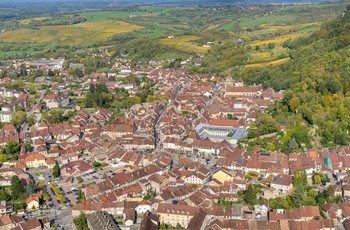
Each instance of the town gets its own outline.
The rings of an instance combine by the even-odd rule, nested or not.
[[[350,146],[321,151],[311,149],[299,154],[293,153],[288,155],[274,151],[263,151],[258,144],[253,151],[244,150],[240,144],[241,140],[247,137],[249,128],[256,120],[257,114],[263,113],[271,103],[283,99],[283,93],[257,85],[245,85],[242,80],[234,80],[231,75],[225,78],[202,74],[187,74],[183,68],[169,69],[154,65],[132,67],[127,59],[116,58],[112,68],[107,73],[93,72],[85,76],[82,65],[72,63],[65,67],[65,57],[49,60],[34,60],[30,62],[16,62],[9,66],[1,66],[0,75],[15,74],[24,77],[17,79],[2,77],[1,82],[1,123],[0,142],[1,148],[0,189],[0,229],[80,229],[84,222],[91,229],[262,229],[350,229],[350,204]],[[121,106],[117,112],[106,105],[114,102],[109,95],[117,95],[119,99],[114,106]],[[200,57],[182,62],[200,63]]]

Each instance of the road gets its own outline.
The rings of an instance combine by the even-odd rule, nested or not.
[[[159,125],[160,125],[159,123],[161,119],[162,116],[167,109],[171,103],[170,101],[159,113],[159,115],[157,119],[156,120],[154,128],[155,142],[155,149],[162,149],[162,142],[161,144],[160,139],[161,131]],[[176,98],[176,97],[184,88],[184,86],[182,84],[180,87],[174,95],[173,99],[172,100]]]
[[[334,178],[332,173],[329,171],[327,171],[327,176],[330,180],[331,185],[336,185],[336,182]]]
[[[47,209],[42,211],[49,214],[47,216],[50,220],[54,220],[54,224],[55,223],[64,228],[69,230],[72,229],[72,225],[73,221],[71,214],[71,208],[67,208],[64,204],[59,204],[57,201],[56,195],[52,192],[51,192],[49,184],[50,177],[50,175],[52,179],[51,171],[48,169],[42,169],[38,170],[28,171],[33,177],[36,183],[42,181],[36,175],[37,173],[41,173],[44,177],[44,181],[43,181],[45,185],[44,191],[48,193],[51,199],[45,203],[49,206],[48,204],[51,203],[54,205],[53,208]]]
[[[33,115],[34,114],[34,110],[36,106],[40,103],[44,96],[45,92],[45,90],[41,90],[39,91],[40,93],[39,97],[35,99],[34,104],[30,110],[26,113],[27,117],[29,117]],[[21,131],[27,131],[29,127],[28,123],[27,122],[26,120],[21,126],[20,132]]]

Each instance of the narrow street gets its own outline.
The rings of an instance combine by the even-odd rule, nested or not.
[[[181,84],[181,87],[178,89],[170,103],[169,103],[159,112],[158,117],[155,124],[154,128],[155,142],[155,149],[162,149],[162,143],[160,143],[160,137],[161,131],[159,125],[160,125],[159,123],[162,117],[162,116],[172,102],[176,97],[184,88]]]

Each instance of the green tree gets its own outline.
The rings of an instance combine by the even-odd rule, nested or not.
[[[250,204],[254,204],[256,201],[256,193],[252,185],[250,184],[249,184],[247,189],[244,194],[244,199],[246,203]]]
[[[103,179],[107,179],[108,178],[106,172],[104,172],[102,178]]]
[[[175,229],[182,229],[182,227],[178,222],[175,227]]]
[[[0,200],[3,200],[10,201],[12,197],[11,196],[6,190],[2,189],[0,189]]]
[[[290,110],[293,112],[297,113],[297,111],[300,105],[300,101],[298,97],[297,96],[293,96],[290,101],[289,104]]]
[[[26,151],[28,152],[32,152],[33,150],[33,148],[31,142],[26,142],[25,147],[26,145]]]
[[[295,170],[294,173],[293,184],[295,188],[302,187],[306,187],[307,183],[307,176],[305,170]]]
[[[37,189],[43,189],[45,185],[44,182],[38,182],[37,185]]]
[[[15,111],[17,112],[12,112],[11,117],[11,123],[17,128],[19,128],[23,123],[26,119],[26,115],[25,112],[21,111]]]
[[[35,193],[36,187],[35,182],[33,180],[29,180],[28,185],[27,183],[26,190],[28,195],[33,194]]]
[[[276,45],[275,43],[269,43],[268,46],[269,49],[274,49]]]
[[[321,183],[321,177],[317,174],[316,173],[313,177],[313,181],[315,185],[320,185]]]
[[[14,154],[18,154],[20,150],[20,146],[18,142],[14,140],[10,140],[5,146],[5,152],[10,155]]]
[[[48,193],[43,193],[43,195],[42,195],[44,200],[47,201],[51,198],[50,197]]]
[[[16,200],[18,199],[23,192],[23,187],[21,182],[18,176],[16,175],[14,176],[12,176],[11,181],[11,194],[13,199]]]
[[[319,204],[324,204],[326,202],[326,198],[324,194],[322,193],[318,194],[315,198],[316,202]]]
[[[74,219],[73,218],[73,223],[74,223],[77,229],[78,230],[89,230],[89,228],[87,222],[87,218],[86,216],[82,211],[79,216],[80,217],[78,217]]]
[[[334,187],[331,185],[329,185],[326,191],[327,193],[327,198],[330,199],[334,197],[335,193]]]
[[[298,143],[296,141],[294,137],[288,144],[288,147],[292,150],[294,151],[295,150],[299,147]]]
[[[337,115],[338,119],[342,120],[341,121],[345,120],[347,112],[345,108],[343,103],[341,103],[338,108]]]
[[[293,206],[296,207],[297,207],[301,206],[305,204],[304,201],[303,197],[304,195],[304,187],[302,186],[298,186],[293,194],[291,198]]]
[[[58,194],[57,196],[57,200],[59,200],[62,204],[65,200],[65,198],[62,194]]]
[[[54,167],[53,168],[52,172],[53,176],[57,178],[58,177],[60,177],[60,168],[58,164],[56,163]]]
[[[160,229],[167,229],[167,226],[163,221],[160,225]]]
[[[35,118],[33,117],[35,116],[29,116],[27,119],[28,124],[29,126],[33,126],[36,122]]]

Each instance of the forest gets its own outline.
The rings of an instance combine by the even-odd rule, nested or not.
[[[320,147],[331,147],[349,144],[350,116],[350,84],[349,79],[350,49],[348,40],[350,24],[350,6],[344,13],[336,18],[324,24],[320,30],[314,33],[309,37],[296,40],[285,44],[290,50],[290,61],[283,64],[261,68],[248,68],[241,71],[233,71],[233,75],[237,78],[243,78],[246,84],[262,84],[264,88],[273,87],[276,91],[284,90],[284,98],[268,108],[268,117],[264,114],[260,114],[255,125],[250,131],[251,144],[261,142],[266,148],[283,150],[287,153],[293,151],[301,151],[305,148]],[[255,140],[258,135],[280,131],[281,126],[286,126],[286,132],[277,134],[279,140]],[[275,128],[262,132],[266,126]]]

